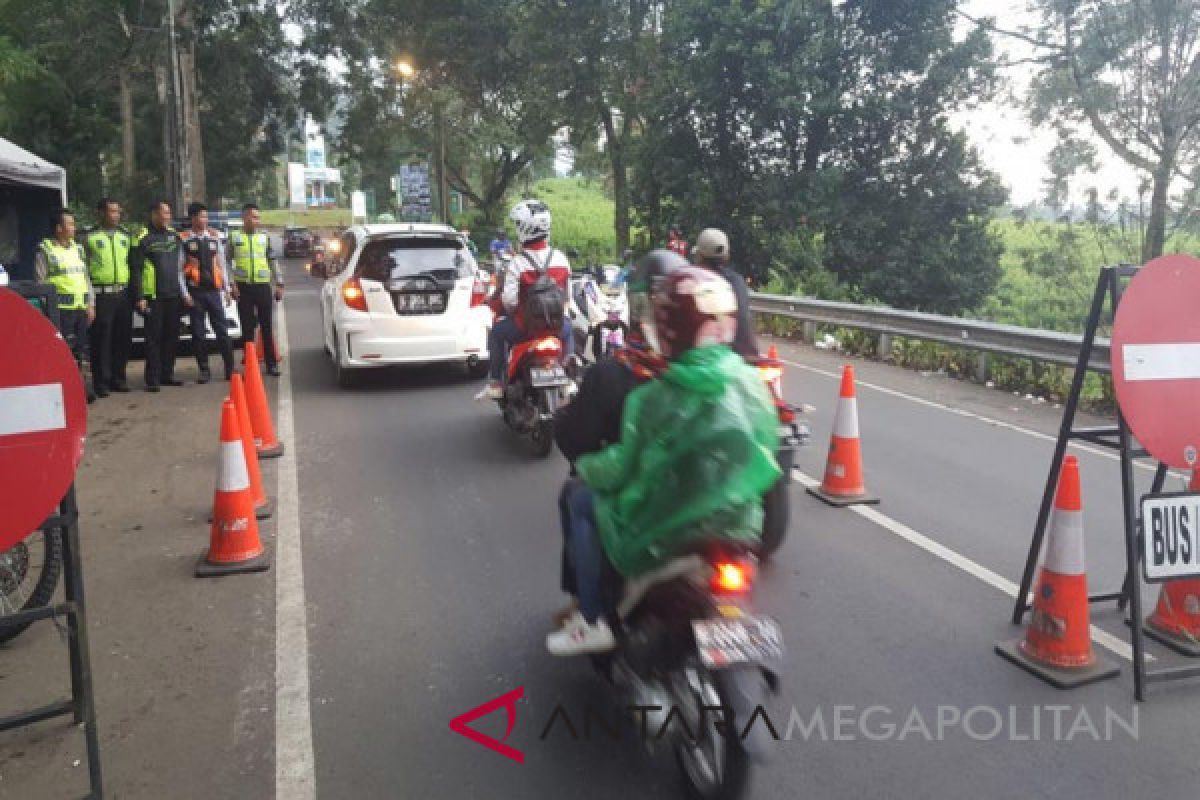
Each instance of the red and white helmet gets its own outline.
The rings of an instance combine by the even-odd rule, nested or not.
[[[549,237],[551,229],[551,214],[549,208],[538,199],[527,199],[516,204],[512,209],[509,217],[516,227],[518,241],[523,245],[535,241]]]
[[[728,344],[733,341],[736,331],[737,298],[730,284],[718,274],[698,267],[689,266],[669,270],[651,289],[650,298],[654,312],[650,319],[642,320],[642,330],[649,344],[662,355],[669,359],[676,359],[692,348],[715,344]]]

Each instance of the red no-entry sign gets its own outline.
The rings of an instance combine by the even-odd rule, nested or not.
[[[0,289],[0,553],[17,544],[53,513],[72,482],[83,453],[86,424],[86,401],[82,381],[71,353],[51,323],[21,296],[7,289]]]
[[[1200,259],[1183,255],[1168,255],[1150,261],[1131,280],[1121,298],[1114,321],[1111,356],[1115,392],[1121,410],[1138,442],[1156,459],[1175,468],[1195,468],[1200,457]]]

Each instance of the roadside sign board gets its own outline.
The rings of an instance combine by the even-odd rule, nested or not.
[[[52,324],[26,300],[10,290],[0,288],[0,552],[4,552],[25,538],[52,514],[71,485],[83,454],[86,425],[86,401],[81,376],[69,349]]]
[[[1193,468],[1200,457],[1200,259],[1184,255],[1168,255],[1150,261],[1131,279],[1120,300],[1114,322],[1111,349],[1112,372],[1117,402],[1136,439],[1156,459],[1175,468]]]
[[[1142,498],[1141,508],[1144,572],[1147,582],[1160,582],[1175,578],[1200,576],[1200,493],[1175,493],[1171,494],[1149,495]]]

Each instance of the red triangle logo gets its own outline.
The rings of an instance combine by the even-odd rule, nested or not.
[[[524,696],[524,687],[518,687],[468,711],[452,719],[449,724],[451,730],[518,763],[524,763],[524,754],[505,743],[514,728],[516,720],[516,701]],[[501,739],[497,740],[470,727],[470,723],[502,707],[506,710],[507,718],[506,731]]]

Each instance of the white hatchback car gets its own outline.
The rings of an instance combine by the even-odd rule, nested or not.
[[[394,365],[412,365],[445,362],[462,362],[474,378],[484,376],[488,365],[487,336],[493,315],[486,304],[486,289],[464,238],[450,226],[430,224],[377,224],[351,227],[330,245],[330,270],[320,295],[325,348],[331,354],[339,385],[351,385],[357,370]]]

